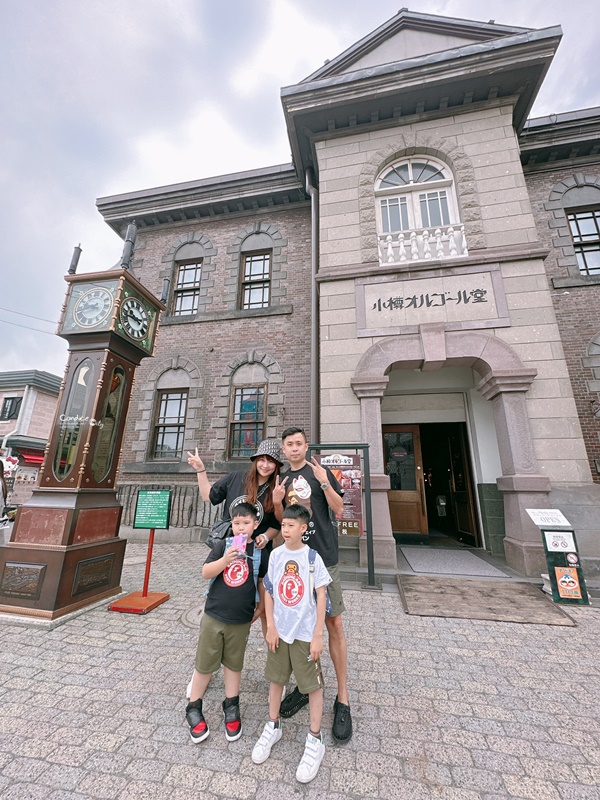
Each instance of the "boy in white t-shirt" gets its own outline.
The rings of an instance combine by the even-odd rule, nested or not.
[[[323,681],[320,660],[323,648],[323,634],[326,610],[326,587],[332,580],[320,556],[314,552],[314,564],[310,564],[310,548],[301,541],[311,519],[308,511],[302,504],[285,508],[280,529],[285,544],[271,552],[267,575],[264,579],[267,627],[266,640],[269,650],[264,674],[270,682],[269,703],[269,719],[252,753],[253,763],[260,764],[267,760],[273,746],[281,739],[282,733],[279,711],[283,687],[287,684],[293,670],[300,691],[309,695],[310,730],[307,735],[304,753],[296,773],[297,780],[305,784],[316,778],[325,750],[321,728],[323,705]],[[316,590],[316,603],[312,589]],[[315,569],[311,577],[311,566]]]

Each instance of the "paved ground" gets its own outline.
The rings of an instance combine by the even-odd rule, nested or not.
[[[346,591],[351,697],[356,735],[346,747],[333,746],[329,731],[335,691],[331,661],[325,656],[327,753],[317,779],[306,787],[296,783],[295,774],[308,722],[307,709],[284,724],[284,736],[265,765],[254,766],[249,755],[265,720],[267,689],[262,674],[266,650],[257,628],[250,636],[242,693],[244,736],[232,745],[226,742],[221,724],[222,676],[214,678],[205,705],[212,735],[198,746],[190,742],[184,719],[184,691],[194,659],[201,582],[198,571],[207,551],[203,544],[156,545],[150,590],[171,592],[171,601],[143,617],[108,612],[105,607],[90,610],[50,631],[0,621],[0,797],[6,800],[113,798],[123,800],[242,798],[281,800],[290,797],[325,798],[405,798],[413,800],[497,800],[508,797],[542,800],[598,800],[600,796],[600,611],[596,608],[568,610],[579,624],[574,628],[412,617],[403,614],[398,594],[389,586],[384,593]],[[129,543],[122,586],[129,591],[142,589],[145,545]]]

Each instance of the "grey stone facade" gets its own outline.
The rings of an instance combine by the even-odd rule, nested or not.
[[[310,341],[319,342],[312,356],[318,372],[318,429],[310,432],[313,442],[368,442],[370,448],[375,557],[379,566],[395,566],[395,535],[404,530],[391,520],[390,470],[382,446],[382,426],[455,423],[465,432],[473,489],[470,510],[474,538],[492,553],[505,555],[510,566],[528,576],[546,569],[539,534],[526,509],[559,506],[574,524],[588,573],[600,573],[600,535],[596,522],[600,504],[600,347],[599,276],[581,276],[565,210],[600,206],[599,115],[595,109],[527,122],[527,115],[562,35],[560,27],[532,30],[437,17],[401,10],[395,17],[298,84],[281,90],[294,164],[99,200],[100,211],[121,236],[131,217],[141,221],[134,266],[137,276],[157,293],[181,258],[203,258],[199,311],[193,319],[164,315],[155,360],[140,368],[122,462],[122,487],[172,480],[183,494],[180,530],[196,529],[206,520],[189,495],[195,483],[184,462],[161,464],[150,457],[148,444],[158,390],[184,383],[190,392],[185,447],[199,446],[215,476],[240,465],[228,460],[230,395],[237,380],[268,385],[267,436],[277,436],[287,424],[308,423],[311,373]],[[240,266],[247,251],[272,252],[271,303],[259,312],[240,310]],[[437,185],[414,181],[385,185],[384,178],[393,167],[398,175],[434,163]],[[390,208],[403,208],[406,217],[392,229],[384,216]],[[303,183],[307,178],[317,201],[311,208]],[[318,315],[311,320],[310,307],[318,291]],[[312,286],[311,256],[318,266]]]

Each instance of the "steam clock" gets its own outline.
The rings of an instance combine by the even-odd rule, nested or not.
[[[54,423],[37,490],[18,512],[9,544],[0,548],[0,611],[51,620],[122,591],[120,581],[126,541],[117,537],[122,509],[116,497],[115,481],[135,371],[143,357],[152,356],[159,317],[164,307],[129,271],[136,226],[129,225],[123,256],[117,268],[95,273],[76,275],[77,255],[66,278],[68,288],[57,333],[68,341],[70,353]]]

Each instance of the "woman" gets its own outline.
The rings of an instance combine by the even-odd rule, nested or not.
[[[258,549],[272,549],[272,540],[279,534],[280,524],[275,516],[273,500],[273,489],[283,465],[280,446],[275,440],[264,440],[250,458],[252,462],[250,469],[245,473],[237,471],[227,474],[211,486],[207,476],[206,469],[197,449],[194,454],[188,452],[188,463],[193,467],[197,474],[199,488],[203,501],[216,506],[225,501],[223,519],[231,519],[233,509],[237,503],[246,501],[256,505],[259,516],[259,524],[252,537]]]

